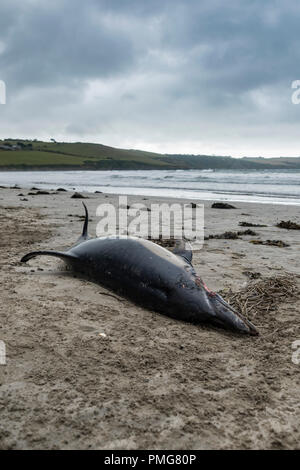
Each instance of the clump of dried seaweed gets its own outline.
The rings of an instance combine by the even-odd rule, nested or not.
[[[279,248],[289,247],[290,245],[286,243],[281,240],[265,240],[265,241],[257,239],[252,239],[254,240],[250,240],[250,243],[255,244],[265,245],[274,246],[281,247]]]
[[[238,236],[246,235],[255,236],[258,234],[252,230],[248,229],[246,230],[236,232],[232,231],[228,231],[223,233],[214,235],[210,235],[207,237],[205,237],[206,241],[208,239],[237,239],[240,237]]]
[[[221,234],[217,234],[213,235],[211,234],[207,236],[209,237],[205,237],[206,241],[208,239],[214,239],[212,238],[219,239],[238,239],[238,232],[228,231]]]
[[[216,202],[214,203],[213,203],[211,207],[213,208],[222,209],[236,209],[236,207],[230,204],[221,202]]]
[[[257,224],[249,222],[241,221],[240,223],[239,221],[239,226],[246,227],[267,227],[267,225],[261,224]]]
[[[166,248],[173,247],[175,247],[176,241],[176,240],[173,235],[172,237],[171,235],[169,239],[162,238],[162,234],[159,234],[159,238],[153,238],[150,236],[148,236],[148,240],[149,240],[157,244]]]
[[[287,221],[282,221],[276,225],[277,227],[286,229],[291,230],[300,230],[300,225],[296,223],[289,220]]]
[[[243,289],[237,292],[233,292],[232,290],[224,290],[220,293],[226,301],[233,307],[248,318],[253,319],[258,315],[266,314],[270,311],[276,311],[281,303],[293,300],[298,297],[300,293],[299,285],[296,275],[286,274],[288,275],[282,275],[255,280],[250,281]]]

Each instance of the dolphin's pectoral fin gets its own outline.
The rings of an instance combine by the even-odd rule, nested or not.
[[[175,248],[173,249],[173,253],[181,257],[190,264],[192,263],[192,251],[191,247],[189,243],[183,240],[176,240]]]
[[[64,261],[68,261],[76,259],[77,258],[73,255],[66,253],[63,252],[43,250],[44,251],[37,251],[31,252],[22,257],[21,262],[26,262],[31,259],[36,257],[42,255],[57,257],[64,260]]]
[[[83,205],[85,210],[85,219],[81,236],[79,237],[77,241],[73,246],[76,246],[89,239],[88,232],[88,211],[86,206],[83,201]]]

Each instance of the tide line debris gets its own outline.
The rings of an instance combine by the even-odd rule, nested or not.
[[[281,247],[279,248],[289,247],[290,245],[286,243],[281,240],[268,240],[262,241],[264,240],[252,239],[254,240],[250,240],[250,243],[255,244],[274,246]]]
[[[296,223],[289,220],[287,221],[282,221],[275,226],[281,228],[282,228],[290,230],[300,230],[300,225]]]
[[[248,318],[253,319],[257,316],[262,317],[270,311],[277,311],[281,303],[287,302],[292,302],[300,296],[299,276],[291,274],[286,274],[273,277],[269,277],[258,280],[250,280],[244,288],[237,292],[233,292],[231,289],[227,290],[225,289],[220,293],[229,304]]]

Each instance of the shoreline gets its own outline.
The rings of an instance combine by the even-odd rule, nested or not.
[[[101,191],[111,195],[122,194],[133,196],[140,196],[183,199],[214,201],[223,201],[241,203],[278,204],[286,206],[300,206],[300,194],[299,190],[300,172],[287,170],[282,174],[276,170],[250,170],[246,172],[238,170],[205,169],[199,170],[185,170],[165,169],[144,171],[144,169],[137,170],[131,169],[109,170],[85,170],[79,169],[73,170],[69,168],[64,170],[53,171],[45,169],[45,171],[0,171],[0,185],[11,187],[16,184],[24,188],[29,188],[33,186],[38,186],[44,190],[55,190],[60,186],[67,190],[73,190],[92,193],[96,191]]]
[[[28,191],[32,189],[33,185],[39,190],[57,192],[57,190],[63,188],[65,192],[78,192],[90,196],[97,193],[113,197],[126,196],[132,198],[142,198],[146,197],[151,199],[160,198],[158,199],[189,202],[190,201],[196,201],[200,203],[224,202],[240,204],[250,204],[291,206],[296,207],[300,206],[300,202],[291,202],[291,198],[287,196],[281,196],[284,200],[271,202],[265,195],[263,200],[256,200],[252,201],[242,200],[238,199],[238,196],[234,197],[229,197],[234,195],[232,194],[221,193],[214,196],[217,196],[213,198],[204,196],[209,192],[204,190],[201,198],[201,193],[193,194],[191,193],[188,197],[186,196],[162,195],[158,195],[148,194],[152,191],[158,190],[161,188],[148,188],[149,192],[142,193],[124,192],[124,193],[116,191],[112,192],[107,192],[107,187],[100,186],[91,186],[95,189],[88,191],[75,185],[72,189],[63,184],[59,185],[60,184],[51,185],[47,183],[31,183],[27,185],[18,185],[12,186],[8,183],[0,183],[0,189],[13,190]],[[277,196],[269,196],[269,199],[276,199]]]
[[[260,337],[245,337],[203,325],[193,325],[177,321],[139,307],[96,284],[73,276],[60,262],[52,258],[38,258],[25,265],[20,263],[20,257],[31,250],[46,249],[65,249],[73,244],[81,233],[83,221],[82,200],[87,204],[90,215],[90,235],[94,237],[97,222],[96,207],[101,203],[117,204],[119,196],[106,193],[82,193],[87,199],[71,199],[73,191],[52,192],[48,194],[28,195],[29,189],[0,189],[0,242],[2,249],[0,280],[0,337],[7,345],[7,365],[0,370],[0,449],[178,449],[296,449],[300,440],[299,421],[299,366],[292,362],[292,343],[300,338],[300,299],[292,297],[280,304],[277,310],[262,311],[253,319],[260,332]],[[210,288],[218,292],[230,289],[237,292],[250,282],[249,276],[256,275],[260,279],[272,278],[289,273],[299,280],[299,231],[282,229],[275,226],[279,221],[291,219],[299,223],[299,209],[295,206],[247,203],[235,203],[236,209],[211,209],[212,201],[203,201],[205,208],[205,236],[217,235],[227,231],[245,230],[238,222],[268,225],[264,227],[252,227],[257,236],[242,235],[237,239],[206,239],[202,249],[193,252],[193,263],[196,270]],[[152,203],[192,200],[170,198],[128,196],[128,204],[141,202],[149,208]],[[280,239],[290,246],[284,247],[251,244],[252,237],[262,241]]]

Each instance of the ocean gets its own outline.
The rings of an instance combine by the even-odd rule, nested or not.
[[[239,171],[235,170],[141,170],[123,171],[119,170],[105,171],[12,171],[0,172],[0,185],[5,186],[18,185],[22,187],[28,187],[37,186],[42,189],[54,189],[61,187],[70,190],[93,192],[97,190],[107,193],[182,198],[201,200],[213,200],[239,202],[274,203],[279,204],[300,205],[300,171],[290,170]]]

